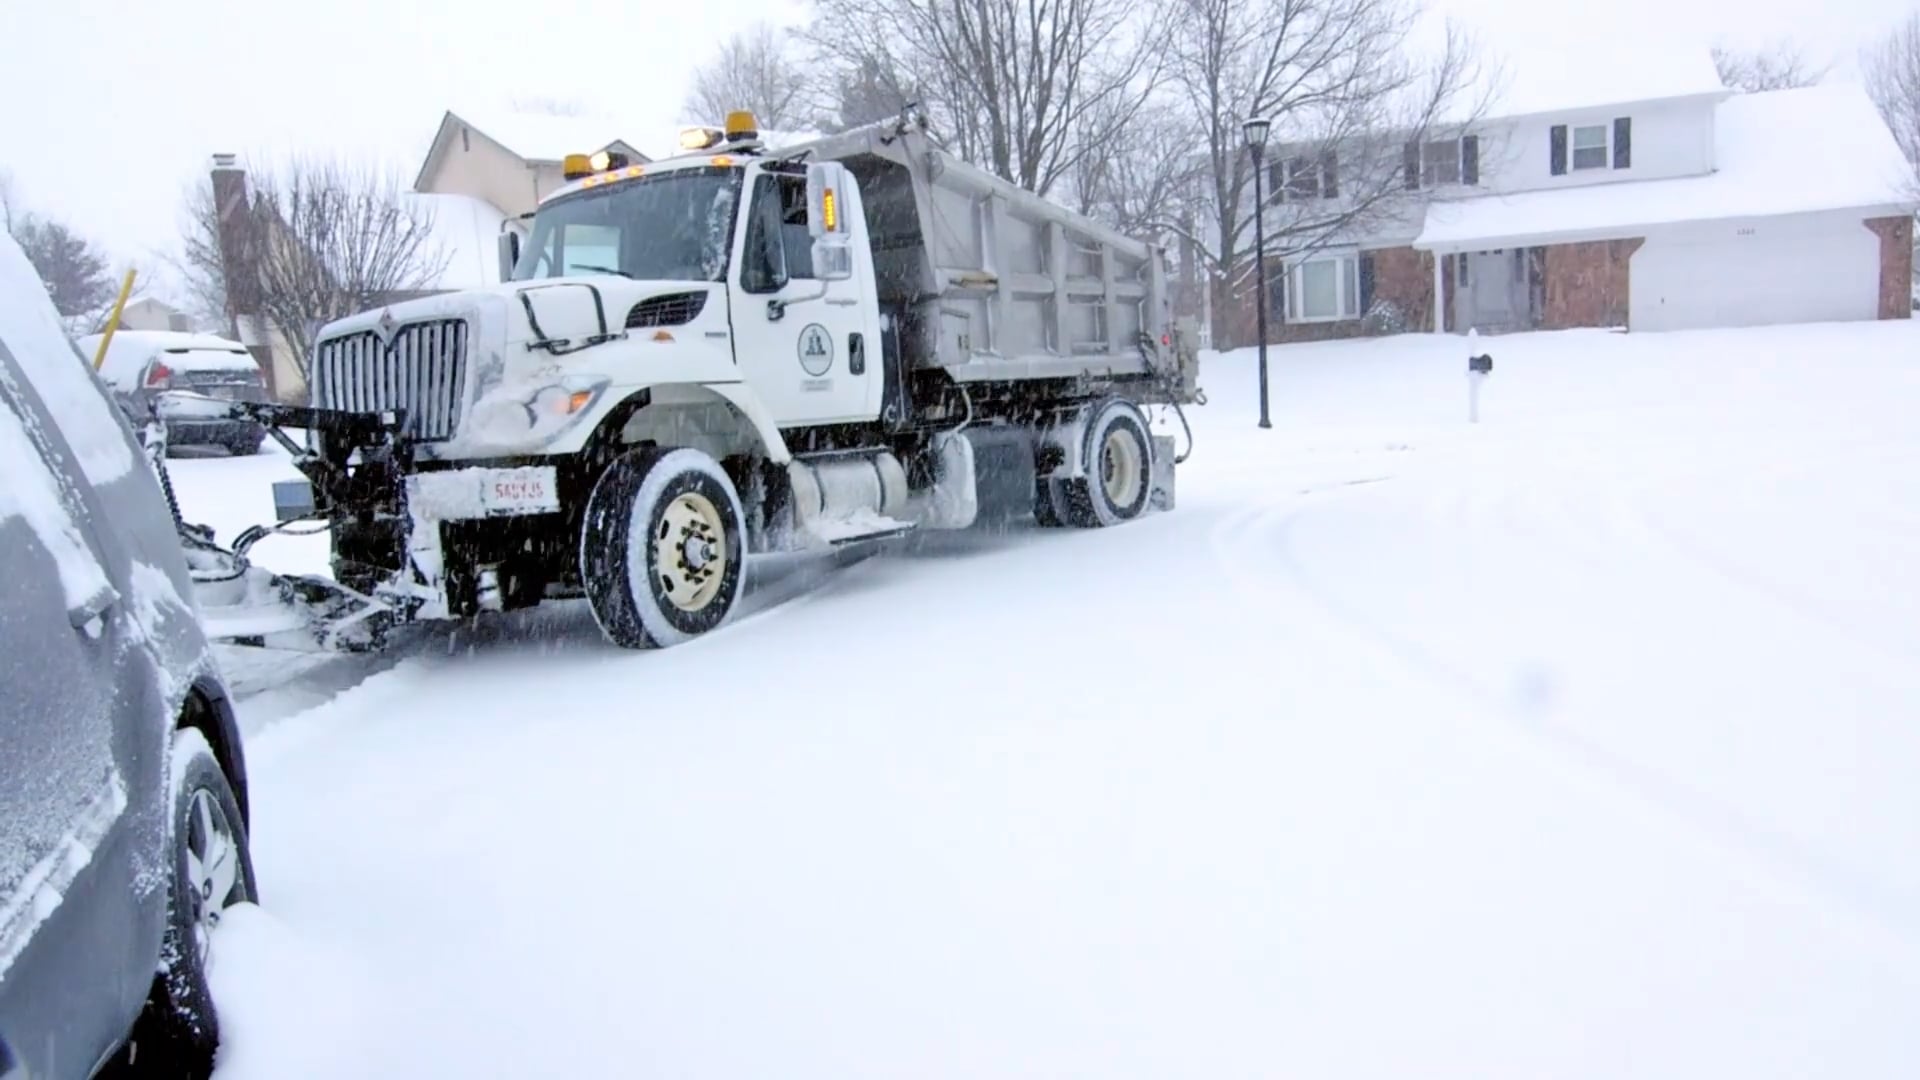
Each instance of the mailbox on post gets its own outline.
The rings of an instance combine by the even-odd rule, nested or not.
[[[1493,366],[1491,354],[1474,352],[1475,348],[1478,344],[1477,331],[1469,329],[1468,334],[1469,350],[1468,365],[1469,393],[1469,423],[1478,423],[1478,402],[1481,385],[1486,378],[1490,376]]]

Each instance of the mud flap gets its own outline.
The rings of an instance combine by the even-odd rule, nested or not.
[[[1151,436],[1152,450],[1151,484],[1149,500],[1150,506],[1158,510],[1172,510],[1175,506],[1175,441],[1172,436]]]

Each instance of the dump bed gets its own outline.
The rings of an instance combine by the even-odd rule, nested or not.
[[[916,128],[880,124],[805,144],[814,159],[841,161],[858,181],[875,262],[880,306],[892,319],[911,366],[943,368],[961,382],[1077,377],[1150,377],[1158,386],[1134,390],[1136,400],[1192,399],[1196,357],[1174,334],[1165,251],[1048,201],[956,158]]]

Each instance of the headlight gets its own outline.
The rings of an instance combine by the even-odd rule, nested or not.
[[[480,441],[501,445],[534,446],[550,441],[572,426],[587,413],[609,385],[609,379],[567,375],[551,383],[500,387],[475,409],[473,434]]]

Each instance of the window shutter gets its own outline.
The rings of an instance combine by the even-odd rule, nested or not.
[[[1284,159],[1276,159],[1268,166],[1267,189],[1267,196],[1270,203],[1286,203],[1286,186],[1285,163]]]
[[[1358,266],[1358,314],[1363,317],[1371,310],[1375,283],[1375,267],[1372,253],[1364,252],[1359,255]]]
[[[1331,150],[1327,150],[1321,155],[1322,183],[1322,196],[1331,200],[1339,197],[1338,174],[1338,163],[1337,154]]]
[[[1613,129],[1613,169],[1628,169],[1631,164],[1631,117],[1622,117],[1614,120]]]
[[[1420,150],[1417,142],[1407,142],[1403,148],[1404,189],[1409,190],[1418,190],[1420,186]]]
[[[1566,125],[1554,125],[1550,131],[1550,173],[1557,176],[1566,174],[1568,162],[1568,130]]]
[[[1461,175],[1463,184],[1470,186],[1477,186],[1479,182],[1479,155],[1477,135],[1464,135],[1461,141],[1462,165]]]

